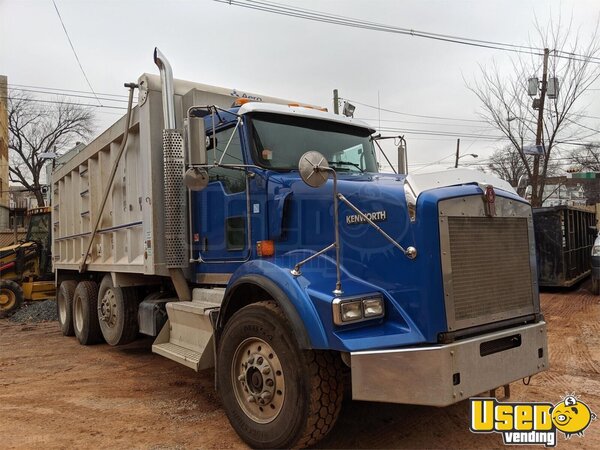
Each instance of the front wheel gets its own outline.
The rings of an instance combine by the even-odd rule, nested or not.
[[[280,308],[272,301],[250,304],[234,314],[226,325],[221,339],[218,363],[218,379],[219,391],[229,420],[240,437],[253,448],[299,448],[315,444],[331,430],[339,414],[343,397],[342,364],[340,356],[332,352],[316,351],[304,351],[299,348],[286,318]]]

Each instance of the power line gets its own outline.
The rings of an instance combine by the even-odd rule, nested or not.
[[[322,12],[298,7],[292,7],[273,2],[254,0],[239,1],[235,0],[213,0],[220,3],[281,15],[313,21],[333,24],[353,28],[358,28],[376,31],[392,33],[464,45],[539,56],[543,56],[543,49],[530,46],[512,44],[480,39],[468,38],[399,27],[342,16]],[[560,58],[586,62],[600,63],[600,58],[557,50],[553,50],[554,56]]]
[[[355,117],[356,119],[364,121],[372,122],[376,122],[380,120],[382,122],[415,124],[428,125],[442,126],[455,127],[465,127],[477,129],[492,129],[492,127],[488,125],[487,126],[481,125],[472,125],[460,123],[445,123],[435,122],[415,121],[399,120],[387,119],[369,118],[365,118]]]
[[[399,111],[382,108],[373,105],[367,104],[353,99],[341,98],[340,99],[348,101],[363,106],[377,110],[388,112],[393,114],[404,115],[414,117],[433,119],[443,120],[460,121],[469,122],[484,123],[488,123],[487,121],[479,119],[471,119],[455,118],[440,116],[423,115],[417,114],[407,113]]]
[[[20,98],[19,101],[24,101],[40,103],[60,104],[67,105],[72,105],[88,107],[103,108],[125,110],[128,108],[119,106],[99,105],[91,104],[60,101],[43,100],[37,99],[28,99]],[[0,98],[6,100],[11,98],[9,97],[0,96]]]
[[[98,98],[84,70],[76,51],[70,38],[65,25],[61,16],[58,8],[56,4],[55,0],[52,0],[55,9],[67,39],[75,57],[83,75],[90,89],[94,94],[100,106],[102,106],[101,102]]]
[[[392,132],[397,132],[409,134],[419,134],[435,136],[469,137],[473,138],[477,138],[487,140],[509,139],[505,136],[499,136],[483,134],[467,133],[463,133],[452,131],[418,129],[402,128],[382,127],[379,131]]]
[[[23,92],[28,92],[45,94],[54,95],[61,95],[69,97],[77,98],[98,99],[98,97],[82,95],[78,94],[63,94],[60,92],[43,91],[41,90],[32,89],[14,88],[13,86],[12,90]],[[120,102],[127,103],[127,100],[118,99],[114,99],[103,97],[99,97],[100,99],[112,102]]]
[[[79,93],[86,94],[91,94],[95,93],[91,91],[75,90],[69,89],[48,87],[31,85],[27,85],[8,83],[0,83],[0,85],[5,85],[11,88],[18,88],[39,89],[56,91],[65,92]],[[120,94],[98,93],[96,94],[110,97],[117,97],[128,98],[127,95]]]
[[[531,47],[523,46],[519,46],[511,44],[495,43],[488,41],[451,36],[392,26],[374,22],[362,21],[357,19],[329,14],[322,13],[314,10],[295,8],[271,2],[257,1],[248,0],[244,2],[233,0],[213,0],[220,3],[282,15],[314,21],[339,25],[354,28],[359,28],[423,38],[446,42],[505,51],[530,54],[538,56],[542,55],[541,50]]]

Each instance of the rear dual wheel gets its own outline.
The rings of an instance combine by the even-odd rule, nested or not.
[[[73,295],[73,312],[74,332],[81,345],[89,345],[98,343],[102,341],[102,335],[98,319],[97,311],[98,289],[97,283],[90,281],[82,281],[78,283]]]
[[[100,284],[98,295],[98,304],[97,315],[102,334],[107,343],[114,346],[127,344],[135,340],[138,333],[138,303],[136,293],[133,288],[122,288],[113,286],[112,277],[106,274]]]
[[[77,282],[73,280],[66,280],[61,283],[59,287],[56,299],[57,311],[59,326],[64,336],[72,336],[75,334],[73,320],[73,299],[76,287],[77,287]]]

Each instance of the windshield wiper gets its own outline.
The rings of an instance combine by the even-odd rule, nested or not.
[[[359,164],[351,162],[345,161],[326,161],[331,165],[339,165],[352,166],[356,168],[362,173],[365,171],[360,167],[360,165]]]

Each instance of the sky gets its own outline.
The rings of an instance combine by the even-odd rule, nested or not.
[[[461,165],[477,167],[485,164],[487,157],[506,143],[472,136],[498,136],[498,132],[480,121],[480,103],[466,85],[478,78],[480,65],[488,66],[495,62],[502,70],[510,70],[512,54],[500,51],[299,19],[206,0],[180,1],[54,0],[87,77],[95,93],[127,95],[122,83],[136,80],[143,72],[158,73],[151,55],[157,45],[170,61],[176,78],[322,105],[332,109],[332,89],[337,88],[342,98],[348,99],[356,106],[355,117],[365,119],[374,127],[387,129],[384,135],[404,134],[407,142],[410,171],[425,171],[453,166],[457,135],[466,134],[461,139],[461,155],[478,154],[461,158]],[[443,34],[523,45],[535,42],[534,20],[544,24],[560,14],[573,20],[573,25],[585,40],[594,31],[600,14],[600,2],[593,0],[534,1],[530,0],[320,0],[271,0],[281,4],[378,23]],[[24,86],[85,91],[76,95],[93,96],[63,30],[52,0],[0,0],[0,73],[8,76],[9,87],[16,89]],[[101,101],[104,105],[118,108],[95,108],[97,135],[117,120],[125,104],[122,97],[114,97],[117,101]],[[580,106],[588,115],[600,117],[600,84],[582,98]],[[385,148],[393,163],[397,160],[392,141],[386,141]],[[600,131],[600,119],[585,119],[584,125]],[[94,98],[64,97],[70,101],[97,104]],[[32,92],[41,99],[52,100],[57,96]],[[449,133],[453,136],[430,136],[422,132]],[[378,106],[394,113],[366,106]],[[404,114],[439,117],[435,119]]]

